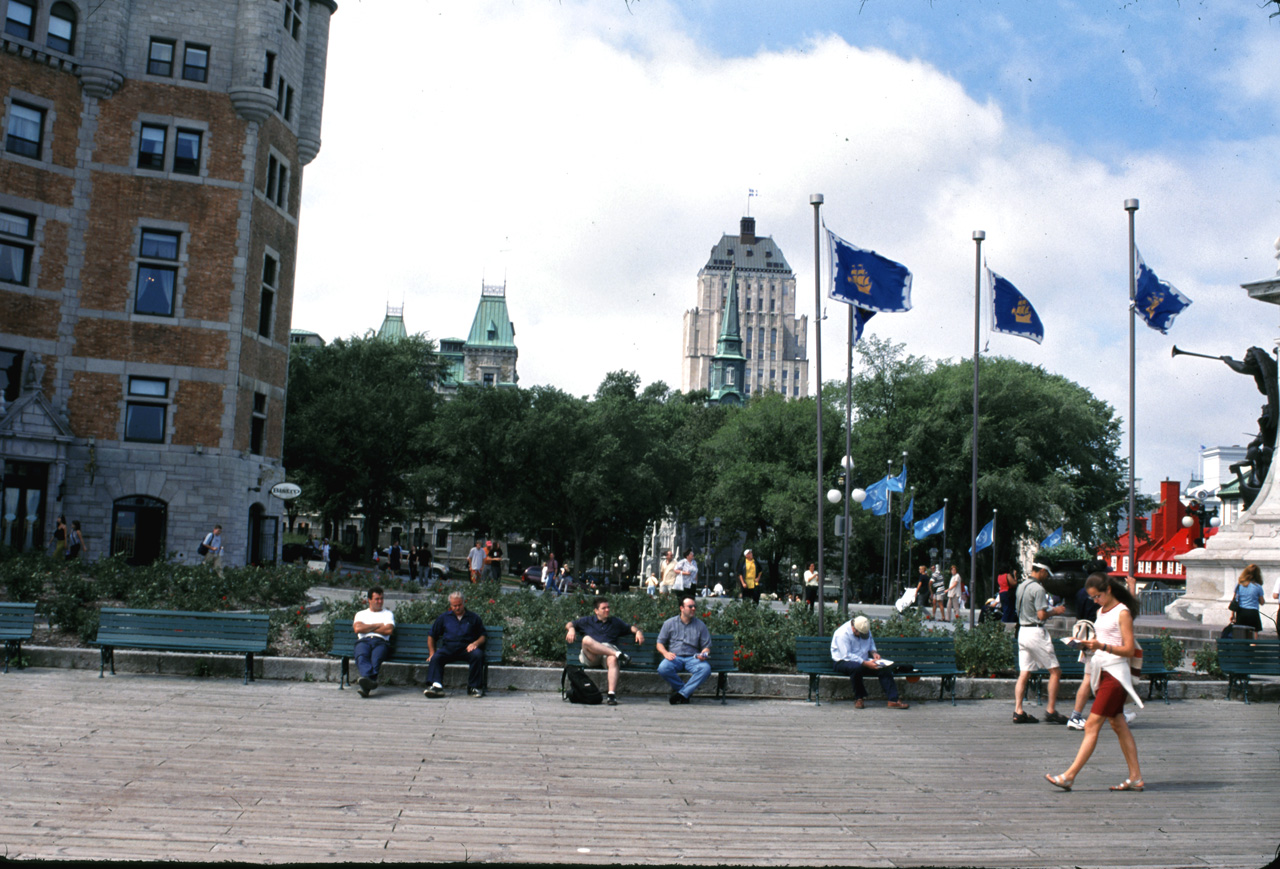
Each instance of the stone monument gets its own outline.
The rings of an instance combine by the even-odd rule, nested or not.
[[[1277,463],[1271,463],[1255,499],[1233,524],[1224,526],[1199,549],[1195,549],[1177,558],[1185,566],[1186,594],[1165,609],[1169,617],[1189,620],[1217,626],[1227,624],[1230,616],[1228,608],[1241,570],[1250,563],[1258,564],[1262,571],[1267,599],[1262,611],[1264,631],[1275,631],[1276,602],[1270,596],[1276,578],[1280,576],[1280,483],[1277,479]],[[1275,277],[1241,285],[1252,299],[1280,306],[1280,268]],[[1276,243],[1277,259],[1280,259],[1280,238]]]

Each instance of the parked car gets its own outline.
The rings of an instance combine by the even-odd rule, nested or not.
[[[542,585],[541,577],[542,569],[541,565],[531,565],[522,572],[520,579],[522,586],[526,586],[535,589],[540,589]]]

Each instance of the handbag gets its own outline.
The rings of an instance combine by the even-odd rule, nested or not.
[[[1228,606],[1229,611],[1234,612],[1239,612],[1241,608],[1239,603],[1238,594],[1238,589]]]

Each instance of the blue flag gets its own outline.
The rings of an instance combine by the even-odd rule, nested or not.
[[[895,477],[886,477],[887,484],[889,491],[893,491],[901,493],[905,493],[905,488],[907,472],[904,462],[903,469],[899,475]]]
[[[877,504],[886,502],[887,498],[887,477],[866,488],[866,497],[862,505],[863,510],[874,510]],[[876,515],[884,515],[881,513],[876,513]]]
[[[978,552],[991,546],[993,542],[994,532],[994,519],[987,523],[978,534],[976,540],[976,548]],[[973,546],[969,552],[974,553]]]
[[[1152,270],[1147,267],[1135,247],[1134,251],[1135,257],[1136,278],[1135,297],[1133,303],[1138,314],[1150,327],[1166,334],[1176,315],[1191,304],[1191,300],[1167,282],[1160,280]]]
[[[1044,332],[1042,324],[1036,312],[1024,295],[1008,280],[987,268],[991,300],[991,331],[1024,337],[1039,343],[1043,340]]]
[[[914,535],[915,539],[922,539],[929,536],[942,533],[945,520],[945,507],[925,519],[915,523],[914,530]]]
[[[876,312],[865,308],[854,306],[854,342],[856,344],[861,339],[866,323],[873,317]]]
[[[1063,537],[1063,526],[1060,526],[1045,538],[1041,543],[1041,548],[1052,548],[1061,544]]]
[[[853,246],[828,230],[831,259],[831,285],[828,295],[832,299],[850,304],[870,312],[903,312],[911,309],[910,295],[912,275],[906,267],[874,252]]]
[[[914,513],[914,498],[913,496],[903,517],[903,524],[905,528],[911,528],[913,523]]]

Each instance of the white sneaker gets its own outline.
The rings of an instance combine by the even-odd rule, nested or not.
[[[1073,712],[1066,725],[1068,729],[1075,730],[1084,730],[1085,724],[1085,718],[1081,715],[1079,713]]]
[[[1127,725],[1132,723],[1136,718],[1136,713],[1132,712],[1125,712],[1124,715],[1125,721]]]

